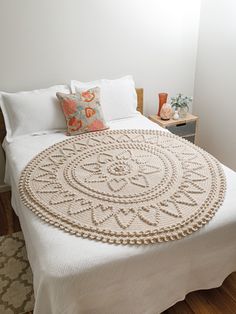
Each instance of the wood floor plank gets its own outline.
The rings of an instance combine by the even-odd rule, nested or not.
[[[230,294],[224,289],[224,283],[223,286],[219,288],[215,289],[203,290],[194,292],[187,295],[186,300],[187,304],[194,310],[194,313],[203,314],[236,314],[236,304],[235,300],[230,296],[235,293],[234,287],[230,290]]]
[[[181,301],[177,303],[164,312],[166,314],[194,314],[194,312],[185,301]]]
[[[223,284],[219,289],[223,289],[225,292],[226,293],[231,296],[231,297],[236,303],[236,272],[232,273],[230,276],[229,275],[226,279]]]
[[[186,301],[186,302],[194,312],[194,313],[201,314],[222,314],[215,304],[210,304],[207,299],[207,298],[202,295],[201,295],[199,291],[195,292],[193,292],[187,295],[185,299]]]
[[[217,288],[219,289],[211,289],[199,292],[201,293],[203,297],[207,299],[209,304],[213,305],[221,312],[219,313],[235,314],[236,312],[236,302],[232,299],[230,295],[223,290],[222,288]]]

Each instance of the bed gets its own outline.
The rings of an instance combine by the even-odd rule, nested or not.
[[[46,148],[67,138],[64,132],[49,132],[51,133],[20,136],[10,143],[4,141],[3,145],[6,155],[6,181],[12,188],[12,205],[19,218],[25,239],[29,261],[34,275],[35,313],[53,314],[64,313],[72,314],[76,313],[117,314],[149,314],[160,313],[178,301],[184,299],[186,294],[192,291],[220,286],[225,278],[236,269],[236,250],[235,246],[236,232],[236,174],[228,168],[222,165],[226,176],[227,190],[223,205],[219,208],[215,216],[207,225],[196,232],[178,241],[142,246],[132,246],[114,245],[91,240],[71,235],[43,222],[22,204],[19,196],[18,183],[22,170],[31,159]],[[136,129],[158,130],[162,129],[138,112],[130,118],[111,121],[109,125],[112,130],[127,129]],[[138,107],[141,112],[143,103],[142,98],[143,90],[138,91]]]

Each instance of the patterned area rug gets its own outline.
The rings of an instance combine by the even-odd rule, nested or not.
[[[27,313],[33,310],[34,302],[33,290],[32,283],[32,273],[28,261],[26,253],[25,244],[22,232],[18,232],[11,235],[5,236],[0,237],[0,313],[9,314],[20,314]]]
[[[170,133],[151,130],[109,130],[84,134],[67,139],[48,148],[33,159],[23,171],[19,186],[21,197],[25,205],[32,209],[36,214],[47,222],[73,234],[110,243],[131,244],[146,244],[165,241],[176,240],[188,235],[202,227],[212,218],[224,199],[226,183],[223,171],[218,161],[206,152],[189,142]]]

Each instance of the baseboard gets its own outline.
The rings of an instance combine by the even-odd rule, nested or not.
[[[1,184],[3,185],[0,185],[0,194],[2,192],[6,192],[11,190],[11,187],[5,184]]]

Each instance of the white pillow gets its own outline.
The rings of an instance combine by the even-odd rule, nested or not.
[[[71,83],[71,89],[72,93],[80,92],[84,89],[88,89],[96,87],[99,87],[101,91],[101,104],[104,114],[105,120],[109,121],[124,118],[130,117],[137,114],[136,107],[137,109],[137,96],[135,88],[135,84],[133,80],[132,76],[126,76],[119,79],[113,80],[102,79],[97,81],[87,82],[83,82],[72,80]]]
[[[65,85],[58,85],[45,89],[13,93],[0,92],[0,106],[2,110],[5,122],[7,134],[6,139],[9,143],[14,138],[18,136],[52,130],[66,129],[66,122],[62,111],[57,99],[56,94],[57,92],[70,93],[69,87]]]

